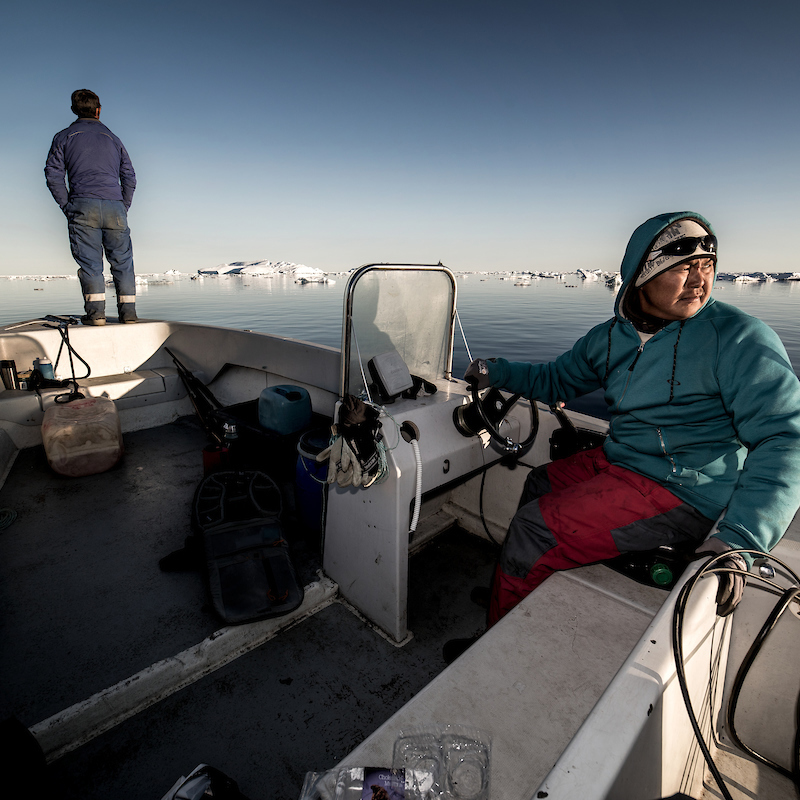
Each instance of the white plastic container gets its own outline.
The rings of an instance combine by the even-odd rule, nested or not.
[[[45,412],[42,425],[42,438],[49,464],[54,471],[63,475],[74,477],[86,476],[107,471],[119,461],[124,451],[119,415],[113,401],[104,397],[90,397],[52,406]]]

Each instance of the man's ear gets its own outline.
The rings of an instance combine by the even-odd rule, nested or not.
[[[95,119],[99,119],[100,116],[101,108],[102,107],[98,106],[95,111]]]

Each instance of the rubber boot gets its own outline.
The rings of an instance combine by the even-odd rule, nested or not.
[[[128,324],[135,323],[139,320],[138,319],[135,308],[135,302],[122,302],[118,299],[117,307],[118,309],[119,322]]]
[[[85,325],[97,325],[95,326],[105,325],[105,295],[102,300],[93,300],[88,299],[89,295],[85,295],[85,315],[81,317],[81,322]]]

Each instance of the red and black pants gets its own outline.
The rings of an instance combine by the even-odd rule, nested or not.
[[[608,462],[601,447],[535,468],[527,478],[518,510],[511,522],[493,582],[488,621],[492,626],[554,572],[613,558],[623,552],[641,551],[689,540],[702,542],[714,523],[655,481]]]

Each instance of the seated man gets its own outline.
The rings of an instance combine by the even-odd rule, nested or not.
[[[509,528],[493,583],[488,622],[493,625],[555,571],[572,568],[630,552],[688,540],[698,543],[698,552],[732,552],[724,565],[745,571],[753,560],[739,549],[771,550],[785,532],[800,504],[800,385],[779,337],[763,322],[711,297],[716,272],[717,242],[709,223],[699,214],[683,212],[655,216],[639,227],[631,237],[621,267],[622,280],[613,318],[593,328],[568,351],[551,363],[533,364],[494,359],[472,361],[464,376],[482,388],[499,387],[548,404],[566,402],[602,387],[610,414],[609,435],[604,445],[531,471],[519,507]],[[721,577],[717,613],[729,614],[741,598],[745,576],[730,573]],[[445,645],[445,659],[452,661],[473,640],[455,640]],[[725,516],[707,541],[715,521],[725,509]]]

